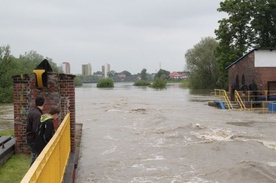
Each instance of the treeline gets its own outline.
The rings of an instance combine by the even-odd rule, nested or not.
[[[188,70],[190,71],[189,79],[190,87],[193,88],[207,89],[220,88],[227,89],[228,84],[227,81],[227,71],[225,68],[247,52],[255,48],[276,49],[276,0],[242,0],[244,1],[236,0],[226,0],[220,3],[220,7],[217,11],[227,14],[228,16],[219,21],[219,26],[215,31],[216,38],[207,37],[202,39],[200,42],[186,52],[185,56]]]
[[[13,83],[12,76],[14,75],[27,74],[31,73],[42,60],[47,59],[49,62],[54,72],[61,72],[61,68],[59,68],[56,64],[52,62],[52,59],[47,57],[45,58],[41,55],[39,54],[35,51],[30,51],[25,53],[17,58],[15,56],[11,55],[10,47],[8,46],[4,46],[0,47],[0,103],[11,103],[13,100]]]

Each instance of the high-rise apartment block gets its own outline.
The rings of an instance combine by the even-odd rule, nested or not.
[[[82,67],[82,76],[86,77],[92,75],[92,68],[90,63],[86,64],[83,64]]]
[[[70,74],[70,63],[68,62],[63,62],[62,65],[62,69],[63,73],[68,74]]]
[[[108,77],[108,72],[110,72],[110,64],[106,64],[102,66],[102,73],[105,78]]]

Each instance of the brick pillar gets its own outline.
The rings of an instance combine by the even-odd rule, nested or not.
[[[75,100],[74,75],[61,74],[53,73],[47,73],[48,80],[47,87],[40,89],[36,88],[36,79],[35,74],[29,74],[13,76],[13,84],[14,114],[14,133],[16,138],[15,151],[17,153],[30,153],[29,149],[27,145],[26,137],[25,130],[26,132],[27,116],[31,108],[31,107],[35,106],[35,98],[38,96],[44,96],[46,104],[44,108],[43,113],[48,113],[51,107],[56,106],[60,107],[61,111],[59,118],[55,124],[59,125],[62,121],[67,113],[70,112],[71,140],[71,151],[74,152],[75,150]]]
[[[69,111],[70,113],[70,120],[71,138],[71,152],[74,152],[75,150],[75,134],[76,136],[75,129],[76,124],[75,119],[75,96],[74,77],[76,76],[72,75],[64,74],[59,74],[60,92],[61,97],[63,100],[61,101],[61,105],[63,109],[64,113],[62,120]]]

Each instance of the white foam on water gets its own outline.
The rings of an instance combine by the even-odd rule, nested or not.
[[[199,128],[202,129],[207,128],[205,126],[198,123],[192,125],[194,129],[195,128]]]
[[[117,146],[113,146],[111,149],[107,150],[102,153],[103,155],[110,154],[115,152],[117,148]]]
[[[107,110],[107,112],[121,112],[121,110],[115,109],[109,109],[111,110]]]
[[[184,139],[189,142],[189,141],[193,141],[192,140],[190,137],[184,136]]]
[[[268,162],[268,165],[272,167],[276,167],[276,162]]]
[[[191,132],[190,134],[195,136],[200,139],[208,140],[213,141],[232,141],[231,137],[233,136],[232,131],[228,130],[216,129],[217,130],[213,130],[209,132],[205,131],[206,132]]]
[[[110,140],[114,140],[118,141],[118,139],[116,139],[113,137],[109,135],[102,138]]]
[[[145,169],[145,168],[144,164],[135,164],[130,167],[135,168]]]
[[[276,149],[276,142],[272,141],[256,140],[261,143],[265,146],[272,149]]]
[[[156,168],[152,168],[154,167],[150,168],[146,168],[147,171],[156,171],[158,169]]]
[[[205,180],[197,176],[190,178],[190,180],[186,183],[220,183],[216,181],[211,181]]]
[[[142,160],[140,161],[153,161],[164,160],[166,159],[162,156],[160,156],[156,155],[154,158],[150,158]]]

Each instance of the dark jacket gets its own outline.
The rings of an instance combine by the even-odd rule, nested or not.
[[[35,107],[31,109],[28,115],[27,122],[26,133],[27,139],[27,143],[31,143],[35,142],[35,136],[36,130],[37,128],[40,123],[40,119],[42,114],[42,110],[40,108],[36,107]]]
[[[45,114],[41,116],[41,120],[40,124],[37,129],[36,132],[36,138],[34,146],[34,150],[37,154],[41,154],[40,153],[47,144],[51,139],[55,132],[53,121],[53,120],[50,114]]]

